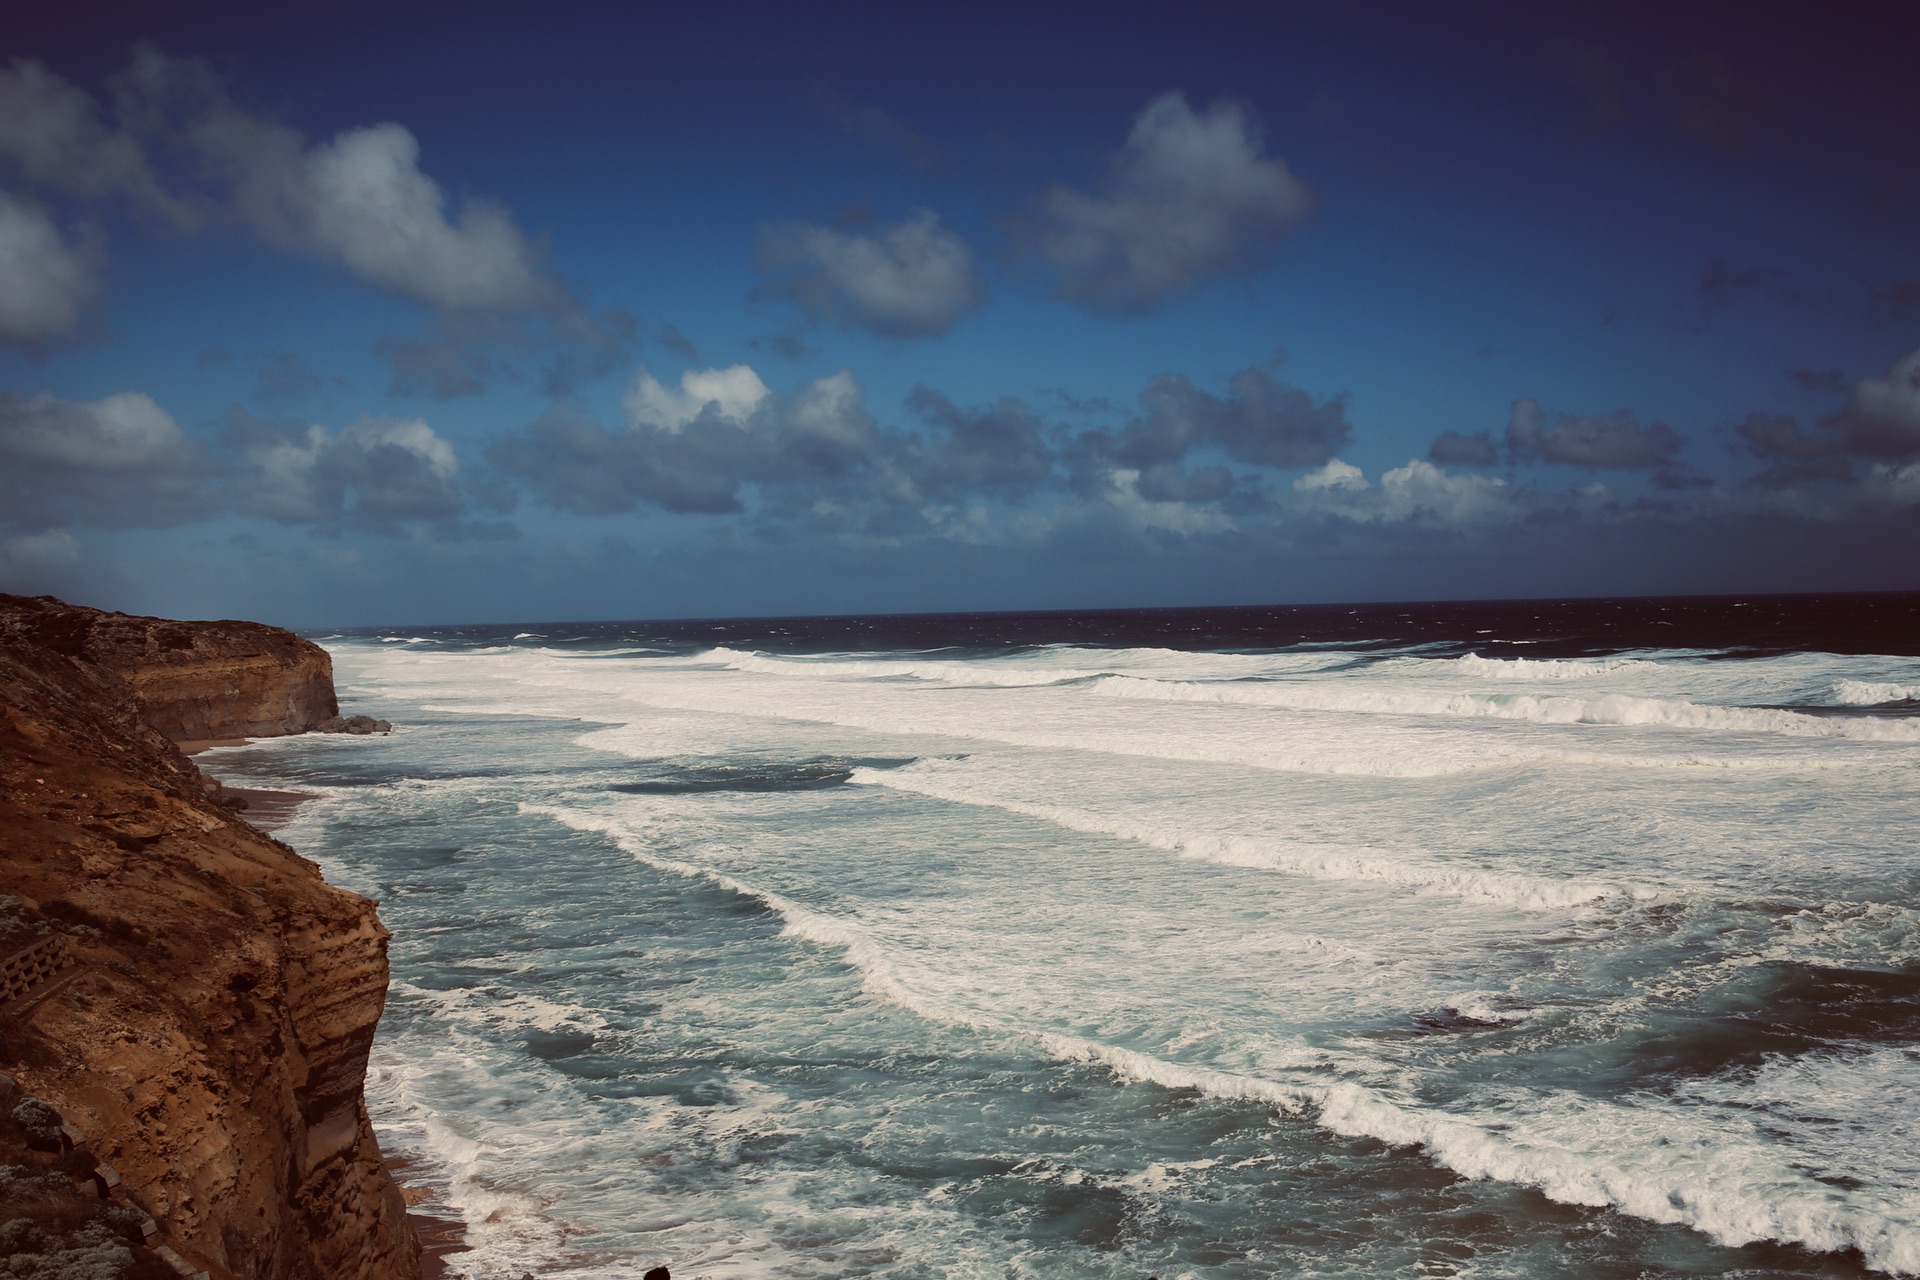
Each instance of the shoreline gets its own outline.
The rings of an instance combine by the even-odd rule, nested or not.
[[[220,795],[224,801],[240,801],[232,809],[248,823],[265,832],[277,831],[289,825],[299,806],[318,797],[316,793],[301,791],[235,786],[202,767],[202,771],[220,783]],[[214,748],[252,745],[252,738],[239,737],[181,741],[175,744],[183,754],[192,757]]]
[[[191,757],[213,748],[251,745],[254,739],[243,737],[177,741],[175,744],[183,754]]]
[[[223,781],[220,793],[223,801],[240,801],[233,811],[245,821],[264,832],[276,831],[290,824],[298,808],[303,804],[318,797],[316,793],[230,786]]]
[[[447,1262],[448,1256],[471,1251],[466,1238],[466,1221],[446,1205],[436,1188],[421,1179],[428,1171],[422,1162],[407,1154],[383,1152],[382,1158],[405,1204],[407,1218],[421,1246],[420,1263],[420,1280],[445,1280],[453,1274]]]

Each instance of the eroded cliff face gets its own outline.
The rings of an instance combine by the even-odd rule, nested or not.
[[[185,622],[104,612],[43,597],[0,596],[0,637],[79,659],[115,673],[132,689],[148,722],[176,742],[281,735],[305,731],[338,716],[330,656],[320,647],[283,629],[244,621]]]
[[[148,619],[88,624],[76,640],[50,649],[17,630],[0,637],[0,959],[35,943],[62,953],[58,975],[14,985],[0,1007],[0,1069],[78,1128],[91,1152],[125,1180],[119,1195],[153,1215],[168,1246],[215,1277],[404,1280],[419,1275],[419,1250],[369,1124],[361,1091],[368,1054],[387,988],[386,934],[370,901],[326,884],[314,865],[221,808],[210,785],[160,730],[141,717],[130,682],[79,657],[139,629],[147,646],[175,644]],[[218,676],[194,675],[183,660],[131,665],[161,672],[146,689],[203,691],[161,698],[161,706],[217,706],[211,691],[254,669],[229,623],[203,645]],[[294,687],[327,672],[296,653]],[[293,714],[333,703],[330,681],[323,701],[286,701]],[[204,652],[192,625],[173,653]],[[169,730],[204,731],[189,717]],[[209,737],[229,731],[208,721]]]

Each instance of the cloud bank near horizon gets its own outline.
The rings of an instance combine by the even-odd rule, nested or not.
[[[581,115],[580,155],[627,158],[580,176],[572,151],[496,112],[486,129],[388,82],[382,96],[249,95],[235,64],[141,47],[114,73],[84,84],[29,48],[0,69],[0,585],[86,580],[106,547],[131,555],[138,531],[236,565],[258,553],[308,560],[371,583],[393,565],[627,555],[659,575],[696,560],[751,577],[776,560],[856,564],[921,554],[993,573],[1075,576],[1074,564],[1162,565],[1159,593],[1225,565],[1355,566],[1356,582],[1442,564],[1434,583],[1482,581],[1476,564],[1535,564],[1650,540],[1674,547],[1761,545],[1737,529],[1822,545],[1910,547],[1920,522],[1920,351],[1893,355],[1917,265],[1885,252],[1841,286],[1831,269],[1748,245],[1647,249],[1670,279],[1636,318],[1552,235],[1586,217],[1543,152],[1540,193],[1496,175],[1521,157],[1511,138],[1426,159],[1381,133],[1382,120],[1415,132],[1395,96],[1236,97],[1232,84],[1115,81],[1056,115],[1007,112],[993,132],[930,91],[810,81],[760,149],[736,128],[774,101],[743,80],[737,116],[696,116],[627,152],[619,114]],[[1598,147],[1625,147],[1642,118],[1616,88],[1640,72],[1592,48],[1569,101]],[[1756,121],[1710,129],[1691,92],[1673,85],[1657,125],[1732,169],[1780,145]],[[727,155],[725,181],[676,179],[678,162]],[[199,280],[269,282],[200,300]],[[1776,342],[1766,365],[1740,352],[1757,334]],[[1865,556],[1891,582],[1901,561],[1892,551]],[[1549,283],[1500,310],[1547,263]],[[1579,329],[1557,312],[1592,307]]]

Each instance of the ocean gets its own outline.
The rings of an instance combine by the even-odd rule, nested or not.
[[[433,627],[325,634],[344,708],[394,721],[389,738],[308,735],[213,751],[201,760],[230,782],[315,793],[279,835],[379,907],[392,932],[392,989],[367,1088],[377,1128],[468,1226],[453,1272],[474,1277],[784,1277],[1788,1277],[1920,1272],[1920,595]]]

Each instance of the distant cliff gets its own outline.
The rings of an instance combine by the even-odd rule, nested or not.
[[[0,598],[0,1073],[0,1254],[43,1258],[22,1275],[147,1276],[156,1265],[252,1280],[409,1280],[419,1274],[419,1251],[374,1137],[362,1096],[366,1060],[387,989],[386,933],[369,901],[325,883],[314,865],[223,809],[212,785],[168,738],[280,731],[335,712],[326,654],[286,633],[242,623],[177,624]],[[37,1133],[38,1155],[19,1148]]]
[[[148,723],[176,742],[294,734],[325,725],[338,716],[330,657],[324,649],[280,628],[244,621],[182,622],[105,612],[44,597],[30,598],[0,594],[0,639],[27,643],[110,670],[131,688]]]

